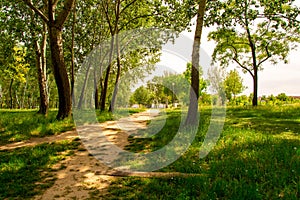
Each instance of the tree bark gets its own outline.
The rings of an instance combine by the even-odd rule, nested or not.
[[[83,104],[85,91],[86,90],[88,78],[89,78],[90,70],[92,63],[90,63],[88,67],[85,75],[85,79],[83,85],[80,96],[77,108],[80,109],[81,109]]]
[[[198,121],[198,109],[199,87],[199,68],[200,62],[199,64],[201,38],[203,26],[204,16],[205,12],[206,0],[201,0],[199,3],[197,18],[196,28],[194,38],[193,48],[192,55],[192,63],[191,78],[190,99],[187,118],[185,124],[188,125],[197,125]]]
[[[257,106],[258,104],[258,70],[256,69],[254,69],[253,85],[253,97],[252,104],[253,106]]]
[[[45,23],[44,26],[42,35],[42,44],[40,47],[38,40],[36,39],[35,43],[36,61],[36,65],[38,73],[38,81],[39,87],[40,101],[38,114],[48,115],[49,105],[49,99],[47,90],[47,86],[46,67],[46,51],[47,37],[46,33],[47,29]],[[32,37],[35,37],[34,33]]]
[[[10,84],[9,89],[10,103],[10,109],[13,109],[13,102],[12,89],[13,84],[14,80],[12,78]]]
[[[94,97],[95,109],[99,109],[99,93],[97,81],[96,71],[94,68]]]
[[[111,112],[113,112],[115,108],[116,98],[118,92],[120,76],[121,76],[121,64],[120,60],[121,60],[120,56],[120,52],[119,39],[118,35],[114,36],[116,37],[116,44],[117,60],[117,71],[115,83],[114,89],[111,102],[109,110]]]
[[[108,87],[108,84],[110,72],[112,66],[112,62],[114,42],[114,36],[112,36],[111,40],[110,49],[109,62],[108,66],[106,70],[106,73],[104,81],[103,88],[101,92],[100,103],[100,110],[103,111],[105,110],[106,104],[106,99]]]
[[[50,38],[50,46],[51,52],[52,66],[56,83],[58,91],[59,99],[59,108],[58,113],[56,118],[60,120],[66,118],[70,116],[72,111],[72,105],[71,96],[70,85],[66,68],[64,60],[63,47],[62,30],[54,26],[50,26],[49,28]]]

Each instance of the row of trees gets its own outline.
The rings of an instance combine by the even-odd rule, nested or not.
[[[83,1],[69,0],[62,1],[58,0],[41,1],[33,0],[20,0],[14,2],[1,0],[1,14],[0,19],[1,27],[1,70],[11,74],[8,79],[5,73],[1,73],[1,95],[2,106],[11,107],[24,107],[18,102],[28,96],[29,101],[35,102],[39,99],[40,113],[47,114],[49,106],[49,99],[58,99],[59,110],[56,118],[61,119],[70,116],[72,108],[72,96],[83,94],[73,94],[75,82],[76,73],[80,72],[80,65],[91,51],[104,41],[110,40],[110,46],[105,53],[107,62],[99,63],[100,67],[99,73],[105,78],[96,81],[95,101],[97,101],[96,106],[104,110],[110,101],[114,102],[117,89],[111,97],[107,96],[117,87],[121,74],[132,67],[143,64],[142,58],[146,55],[154,59],[146,59],[153,63],[158,61],[158,50],[136,52],[132,52],[128,55],[120,55],[121,48],[118,35],[132,29],[152,27],[161,28],[173,28],[175,32],[180,32],[186,28],[194,14],[190,10],[190,2],[165,1],[123,0],[111,1],[87,0]],[[10,68],[17,56],[13,54],[13,48],[20,48],[27,53],[23,57],[24,61],[23,65],[30,69],[21,72],[21,68],[17,70]],[[55,80],[57,97],[50,96],[53,86],[49,83],[51,79]],[[175,36],[171,34],[166,38],[155,38],[164,42]],[[26,81],[17,79],[20,73],[27,78]],[[21,83],[27,85],[26,89],[19,87]],[[12,103],[8,106],[8,101],[18,103]],[[80,107],[81,102],[75,102]],[[106,68],[102,73],[101,68]],[[115,58],[113,54],[118,54]],[[7,93],[11,93],[8,98]]]
[[[226,68],[232,62],[252,76],[253,80],[253,97],[252,104],[257,106],[258,71],[263,69],[263,64],[268,61],[275,64],[282,60],[286,63],[289,52],[295,48],[300,39],[299,7],[294,5],[294,0],[259,1],[247,0],[220,0],[216,1],[168,0],[87,0],[83,1],[69,0],[50,0],[46,1],[28,0],[19,0],[15,2],[3,0],[1,4],[0,24],[1,28],[0,87],[1,106],[12,107],[24,107],[34,106],[39,100],[40,113],[47,114],[49,103],[55,105],[54,101],[58,100],[58,120],[70,116],[72,109],[72,98],[75,106],[80,108],[83,101],[85,81],[79,83],[84,85],[81,91],[75,91],[76,75],[84,71],[88,76],[92,68],[86,65],[84,70],[80,65],[87,57],[88,53],[94,50],[105,41],[109,41],[107,47],[99,49],[98,53],[102,59],[98,60],[98,71],[94,70],[94,90],[95,107],[104,110],[110,105],[110,110],[113,110],[118,88],[120,77],[129,70],[138,66],[148,66],[145,71],[149,71],[159,59],[160,45],[175,37],[177,33],[189,27],[191,19],[196,16],[196,25],[190,74],[191,78],[189,115],[187,122],[191,123],[195,122],[201,83],[199,73],[199,52],[202,31],[204,27],[216,26],[216,30],[209,34],[209,38],[217,43],[213,56],[213,62]],[[149,40],[145,37],[145,44],[157,43],[156,48],[152,49],[143,49],[122,53],[124,47],[130,44],[131,39],[118,37],[127,31],[139,28],[144,29],[150,27],[174,29],[173,33],[155,36]],[[79,96],[79,102],[75,102],[75,96]],[[136,76],[143,76],[145,73],[137,73]],[[237,93],[232,93],[233,99]],[[127,39],[127,43],[121,42]]]
[[[185,71],[181,74],[172,73],[167,71],[166,70],[162,76],[155,76],[152,80],[147,82],[146,86],[141,86],[135,90],[131,97],[130,101],[131,105],[134,104],[139,104],[148,105],[160,103],[168,105],[169,104],[179,103],[185,105],[189,105],[189,96],[187,92],[189,89],[191,81],[191,72],[192,64],[188,63]],[[245,88],[243,81],[237,70],[232,70],[227,73],[216,68],[213,70],[209,71],[209,79],[204,79],[202,69],[199,65],[199,93],[200,103],[208,105],[218,101],[221,97],[222,102],[230,101],[234,101],[237,95],[243,92]],[[215,92],[219,95],[216,96],[208,94],[209,93]],[[214,100],[213,101],[212,96],[214,96]]]

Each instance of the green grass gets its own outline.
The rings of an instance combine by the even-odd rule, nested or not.
[[[0,199],[28,199],[41,192],[45,189],[51,187],[56,179],[50,176],[51,166],[71,154],[73,149],[76,149],[79,144],[79,141],[61,141],[63,142],[48,144],[44,144],[38,145],[34,147],[29,147],[19,148],[14,150],[8,151],[0,151]],[[46,177],[48,179],[46,182]]]
[[[299,133],[300,129],[300,105],[295,106],[269,107],[260,107],[253,109],[251,108],[239,107],[228,108],[225,126],[220,138],[217,144],[211,152],[203,159],[199,159],[199,149],[201,145],[209,124],[210,114],[210,110],[206,108],[201,111],[200,127],[195,140],[187,152],[176,161],[170,165],[160,170],[166,172],[198,173],[202,176],[183,178],[185,177],[162,178],[140,178],[134,177],[122,178],[114,182],[109,189],[110,194],[104,197],[108,199],[227,199],[300,199],[300,137]],[[131,144],[127,146],[127,150],[135,152],[144,152],[153,151],[162,147],[170,141],[176,133],[180,119],[180,112],[169,111],[166,124],[162,131],[149,139],[145,139],[130,137]]]
[[[53,110],[49,111],[48,117],[44,117],[43,115],[37,114],[37,110],[0,110],[0,145],[27,140],[33,137],[43,137],[58,134],[75,128],[73,120],[70,118],[60,121],[56,119],[57,111]],[[121,109],[114,113],[111,113],[106,111],[102,112],[98,111],[96,112],[97,116],[97,120],[101,123],[110,120],[115,120],[121,117],[127,116],[138,112],[145,111],[142,109],[133,109],[131,108],[127,110]]]
[[[73,129],[74,125],[72,119],[66,119],[62,121],[59,121],[55,119],[57,111],[50,111],[47,117],[42,116],[44,115],[37,114],[37,110],[0,110],[0,145],[15,142],[26,140],[32,137],[42,137],[56,134]]]

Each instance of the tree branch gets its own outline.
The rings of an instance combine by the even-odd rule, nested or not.
[[[30,8],[37,14],[42,18],[42,20],[46,22],[47,24],[49,21],[49,19],[45,16],[43,12],[37,8],[32,4],[31,0],[23,0],[24,3],[30,7],[28,8]]]
[[[55,9],[59,1],[60,0],[55,0],[53,4],[52,3],[53,9]]]
[[[253,78],[254,78],[254,75],[252,71],[240,63],[238,59],[238,52],[236,48],[232,45],[229,45],[230,48],[231,46],[234,52],[234,55],[233,60],[243,69],[250,73]]]
[[[56,22],[56,26],[58,27],[62,27],[74,6],[75,4],[75,0],[65,0],[64,3],[64,5],[61,11],[58,15]]]
[[[108,12],[108,8],[106,9],[103,3],[102,2],[102,6],[104,10],[107,22],[108,22],[110,33],[113,34],[114,30],[113,30],[111,22],[109,16]],[[108,3],[107,6],[108,7]]]
[[[267,55],[267,57],[260,61],[258,65],[259,66],[264,62],[268,60],[268,59],[272,57],[272,56],[269,51],[268,49],[268,45],[270,44],[267,44],[265,48]]]
[[[119,31],[123,30],[124,27],[128,27],[126,26],[131,23],[135,20],[139,19],[140,18],[148,17],[153,16],[149,14],[147,15],[141,15],[129,20],[128,22],[119,29]]]
[[[254,75],[252,71],[246,67],[241,64],[235,56],[233,59],[242,69],[243,69],[250,73],[250,74],[254,79]]]
[[[120,11],[120,15],[129,7],[137,1],[138,0],[134,0],[128,4]]]

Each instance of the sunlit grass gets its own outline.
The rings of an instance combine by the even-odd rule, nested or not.
[[[0,111],[0,145],[27,140],[33,137],[43,137],[58,134],[67,131],[72,130],[76,127],[72,118],[68,118],[60,121],[56,119],[57,110],[51,110],[46,117],[37,113],[37,110],[12,110],[4,109]],[[106,111],[102,112],[98,111],[93,111],[96,119],[93,119],[93,121],[104,122],[108,120],[115,120],[122,117],[139,112],[144,111],[144,109],[131,109],[119,109],[118,112],[111,113]],[[84,120],[89,120],[83,117]]]
[[[139,178],[135,177],[123,178],[113,183],[109,190],[111,194],[105,197],[108,199],[114,199],[118,198],[127,199],[141,199],[145,198],[150,199],[300,199],[300,135],[299,137],[300,126],[299,122],[300,116],[300,105],[292,106],[269,106],[253,108],[239,107],[228,108],[226,120],[222,134],[213,150],[205,158],[199,159],[199,151],[209,125],[210,115],[210,108],[202,108],[199,130],[195,140],[187,152],[176,161],[170,165],[160,170],[166,172],[199,173],[200,177],[147,178]],[[131,144],[126,149],[135,152],[152,151],[161,148],[165,145],[173,138],[176,133],[180,119],[180,112],[170,111],[164,128],[156,135],[148,139],[144,139],[132,137],[130,139]]]
[[[55,119],[56,115],[56,111],[50,111],[47,117],[39,114],[38,115],[36,110],[0,110],[0,145],[8,143],[21,141],[26,140],[32,137],[42,137],[57,134],[68,130],[72,130],[74,126],[73,122],[71,118],[63,120],[64,121],[59,121]]]

